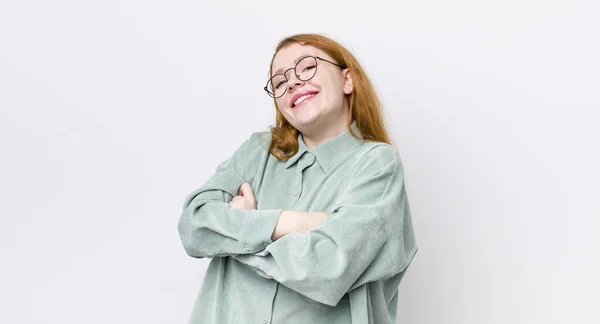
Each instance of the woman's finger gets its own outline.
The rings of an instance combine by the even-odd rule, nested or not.
[[[243,196],[252,200],[254,200],[254,197],[251,185],[249,183],[245,183],[240,186],[240,191],[242,191],[242,196]]]

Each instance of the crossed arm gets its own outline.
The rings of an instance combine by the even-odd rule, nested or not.
[[[229,199],[230,193],[210,188],[210,180],[206,185],[195,191],[188,197],[178,224],[178,229],[184,248],[189,256],[198,258],[255,253],[284,236],[294,232],[307,232],[316,226],[327,216],[327,212],[304,212],[292,210],[275,209],[267,210],[256,210],[254,198],[250,185],[244,182],[239,191],[244,193]]]
[[[271,236],[271,240],[275,241],[283,236],[293,232],[305,232],[311,230],[323,221],[328,214],[327,212],[306,212],[291,210],[283,210],[279,217],[276,225]],[[247,183],[243,183],[238,191],[238,195],[233,198],[229,204],[230,208],[245,210],[256,210],[256,202],[251,185]]]

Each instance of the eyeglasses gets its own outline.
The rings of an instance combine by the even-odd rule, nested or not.
[[[286,75],[288,71],[293,70],[298,80],[303,81],[307,81],[311,79],[316,75],[317,69],[317,60],[319,60],[327,62],[337,66],[343,69],[345,67],[341,65],[320,57],[306,56],[297,62],[294,68],[287,69],[283,74],[277,74],[271,77],[264,88],[265,91],[273,98],[278,98],[284,95],[288,88],[288,79]]]

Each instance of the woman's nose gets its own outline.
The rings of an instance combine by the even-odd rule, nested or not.
[[[299,80],[296,75],[292,74],[288,80],[287,79],[288,90],[292,90],[295,87],[303,84],[304,81]]]

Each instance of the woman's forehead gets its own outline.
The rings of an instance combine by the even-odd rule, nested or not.
[[[283,70],[293,67],[299,59],[307,55],[316,56],[324,56],[328,57],[328,55],[324,52],[319,49],[309,45],[302,45],[297,43],[286,47],[280,50],[275,56],[273,63],[273,73],[275,74],[283,72]]]

